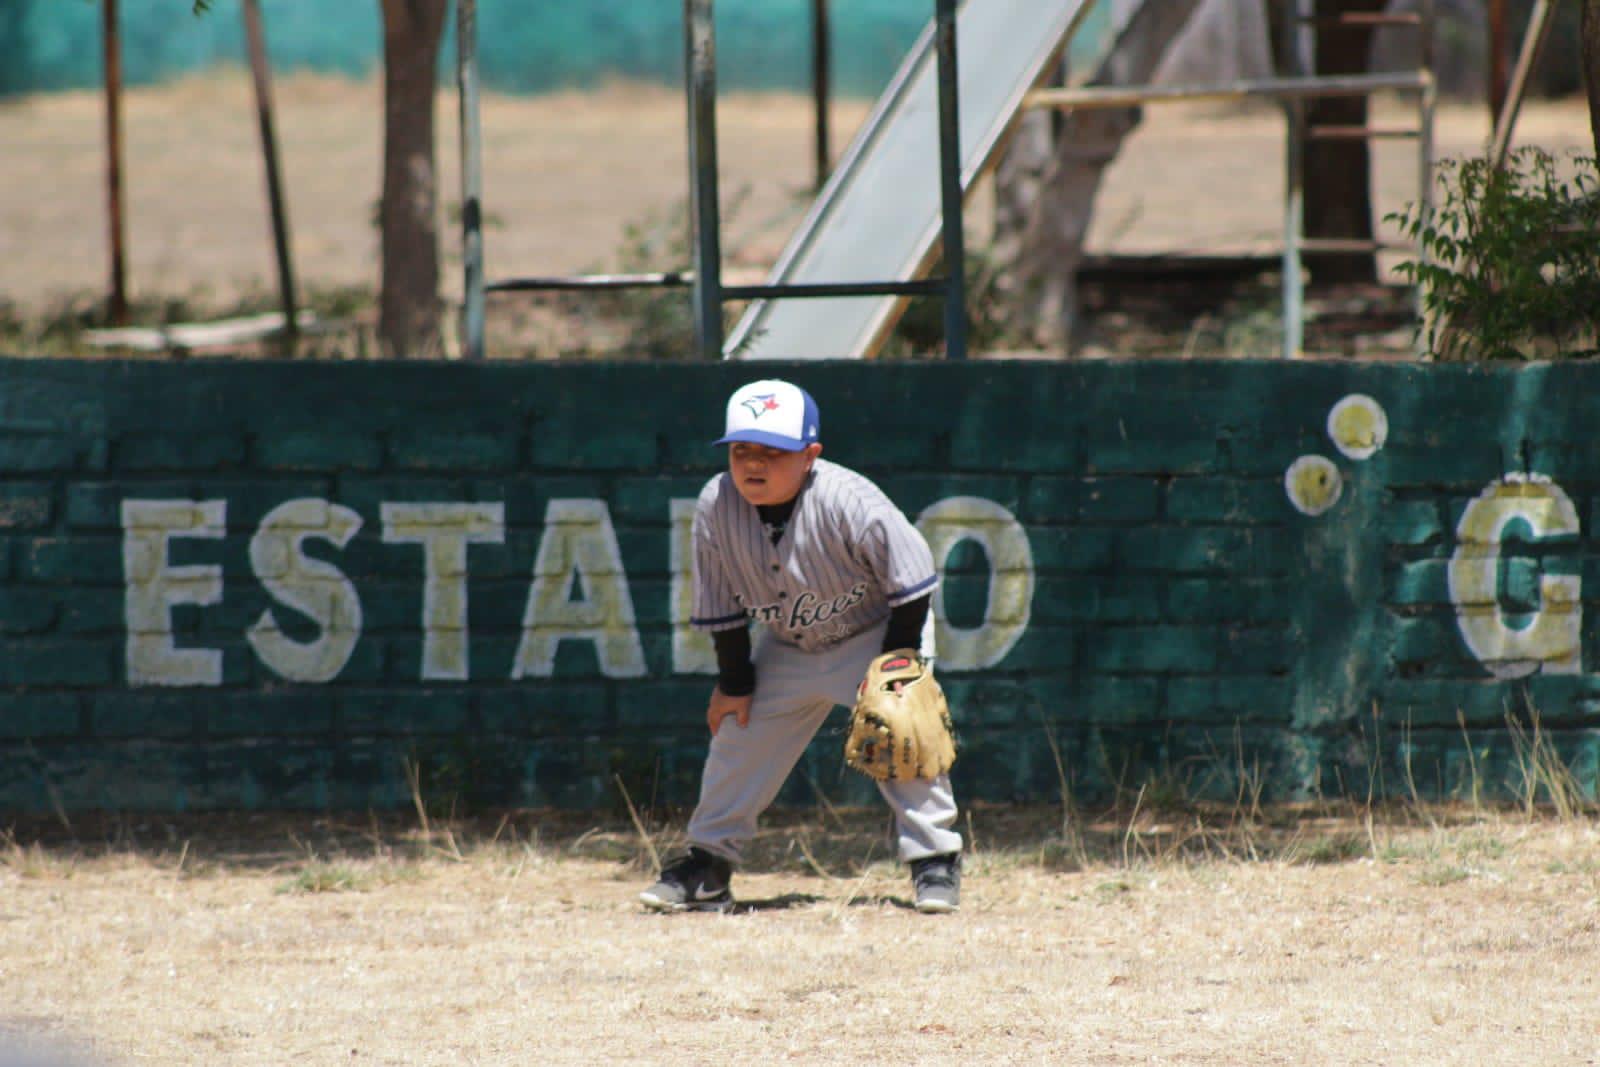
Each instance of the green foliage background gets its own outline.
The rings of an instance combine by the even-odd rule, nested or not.
[[[1485,158],[1441,161],[1437,177],[1439,200],[1431,215],[1416,204],[1387,218],[1426,248],[1428,258],[1400,263],[1398,271],[1422,286],[1428,315],[1422,328],[1429,351],[1439,359],[1480,360],[1594,356],[1600,332],[1600,265],[1593,253],[1600,239],[1600,171],[1593,156],[1575,156],[1570,162],[1571,177],[1559,173],[1555,157],[1531,145],[1512,154],[1501,168]]]
[[[484,84],[497,91],[523,93],[592,86],[618,76],[673,85],[681,77],[681,0],[479,0]],[[96,86],[101,77],[100,0],[0,0],[0,96]],[[121,0],[125,71],[130,84],[147,84],[213,66],[243,63],[244,47],[238,0],[204,0],[209,16],[193,18],[194,0]],[[717,0],[720,81],[726,89],[802,89],[810,85],[810,0]],[[380,0],[262,0],[273,64],[282,71],[304,69],[358,76],[371,71],[381,55]],[[934,0],[831,0],[836,91],[844,95],[875,97],[933,10]],[[1577,4],[1561,4],[1544,58],[1534,73],[1534,92],[1556,96],[1581,91]],[[1475,78],[1442,69],[1441,85],[1480,85],[1486,40],[1480,20],[1443,3],[1437,32],[1440,55],[1466,55]],[[1074,47],[1074,61],[1089,60],[1111,4],[1100,2]],[[1535,0],[1509,0],[1513,52]]]

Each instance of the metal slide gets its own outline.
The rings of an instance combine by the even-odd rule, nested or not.
[[[920,276],[936,253],[940,226],[939,147],[936,57],[930,21],[769,275],[767,284],[905,281]],[[966,0],[957,16],[962,187],[968,191],[990,160],[1021,102],[1092,7],[1096,0]],[[902,297],[769,298],[752,302],[726,342],[724,357],[746,359],[861,358],[873,353],[892,329]]]

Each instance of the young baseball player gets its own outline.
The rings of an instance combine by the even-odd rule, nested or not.
[[[644,906],[661,911],[726,910],[733,905],[729,879],[757,822],[834,706],[851,704],[872,659],[887,651],[911,648],[931,653],[923,638],[937,575],[927,542],[892,501],[868,478],[821,458],[818,408],[807,391],[781,380],[762,380],[738,388],[727,403],[725,433],[715,443],[728,448],[728,470],[712,478],[700,494],[693,523],[695,600],[691,624],[713,636],[720,673],[706,710],[711,739],[698,802],[687,828],[690,849],[640,895]],[[959,906],[961,836],[952,829],[958,813],[947,774],[933,778],[879,782],[879,789],[895,815],[899,857],[912,867],[916,907],[923,912],[951,912]],[[759,624],[752,649],[751,622]]]

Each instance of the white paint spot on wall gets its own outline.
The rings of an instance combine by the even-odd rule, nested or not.
[[[1387,416],[1383,408],[1372,397],[1362,394],[1352,394],[1341,399],[1330,411],[1327,422],[1328,435],[1342,454],[1357,461],[1368,459],[1385,445],[1388,432]]]
[[[1536,673],[1581,674],[1581,579],[1573,575],[1542,575],[1539,580],[1541,604],[1529,625],[1512,628],[1498,600],[1502,536],[1508,524],[1518,519],[1526,523],[1537,538],[1578,534],[1580,528],[1576,509],[1566,492],[1545,476],[1509,474],[1486,487],[1465,509],[1457,527],[1458,546],[1448,565],[1449,592],[1462,636],[1475,657],[1496,677],[1514,678]]]
[[[1321,515],[1334,506],[1342,493],[1342,478],[1336,466],[1328,459],[1319,455],[1306,455],[1298,458],[1288,468],[1285,475],[1285,489],[1292,504],[1303,513],[1309,516]]]

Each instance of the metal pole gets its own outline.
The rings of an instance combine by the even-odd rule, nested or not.
[[[1507,0],[1488,0],[1487,22],[1489,58],[1488,99],[1491,123],[1495,122],[1504,106],[1508,84],[1508,73],[1506,52],[1507,30]]]
[[[946,357],[951,360],[964,360],[967,355],[960,137],[958,87],[956,0],[936,0],[936,39],[939,100],[940,164],[944,269],[947,276],[945,309]]]
[[[684,0],[691,196],[691,223],[694,247],[693,306],[697,349],[702,359],[720,359],[722,343],[720,253],[720,228],[716,123],[715,38],[713,0]]]
[[[1286,130],[1286,177],[1284,215],[1284,244],[1282,268],[1283,306],[1283,357],[1298,358],[1303,346],[1303,287],[1300,243],[1304,221],[1304,191],[1303,150],[1305,138],[1305,105],[1300,98],[1285,101]],[[1300,19],[1304,12],[1301,0],[1290,0],[1284,21],[1285,46],[1284,55],[1291,77],[1302,77],[1304,73],[1300,47],[1301,41]]]
[[[485,359],[485,284],[481,210],[481,139],[476,29],[477,0],[457,0],[457,58],[463,250],[464,294],[462,330],[463,359],[477,361]]]
[[[285,350],[292,355],[297,334],[297,307],[287,214],[281,187],[278,147],[275,131],[270,73],[259,0],[243,0],[242,7],[254,85],[259,130],[261,139],[281,300],[285,321],[282,337]]]
[[[1512,79],[1506,102],[1498,118],[1489,155],[1494,167],[1503,166],[1520,109],[1533,69],[1536,65],[1553,24],[1554,5],[1548,0],[1537,0],[1529,21]]]
[[[813,60],[813,80],[815,112],[815,186],[819,190],[824,186],[831,169],[830,123],[831,73],[831,36],[829,24],[829,0],[812,0]]]
[[[1434,28],[1435,0],[1422,0],[1420,9],[1421,17],[1420,65],[1426,84],[1419,98],[1418,181],[1418,203],[1424,225],[1431,219],[1433,191],[1434,124],[1437,100],[1436,81],[1434,71]],[[1431,346],[1428,317],[1427,288],[1420,280],[1416,289],[1417,315],[1424,328],[1417,332],[1418,357],[1426,357]],[[1429,261],[1429,247],[1426,242],[1418,241],[1417,262],[1425,267]]]
[[[126,325],[128,311],[125,278],[124,221],[123,203],[121,105],[122,76],[118,10],[117,0],[102,0],[107,152],[107,172],[110,260],[109,318],[113,324]]]

